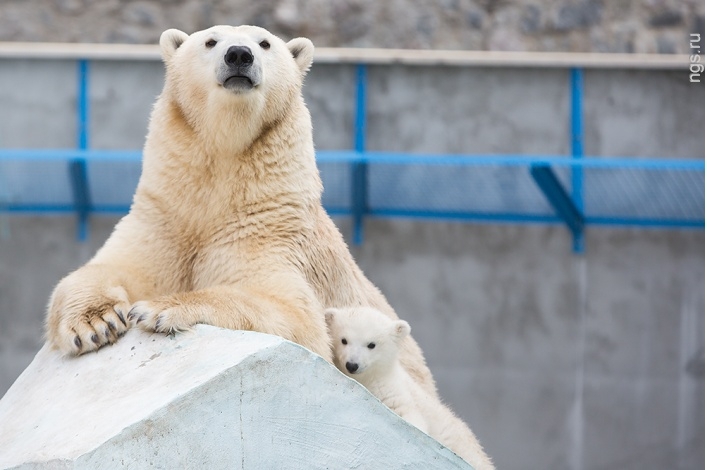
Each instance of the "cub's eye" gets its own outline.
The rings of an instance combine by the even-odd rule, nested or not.
[[[370,349],[374,349],[376,345],[374,344],[376,343],[370,343],[366,346]]]
[[[217,41],[213,39],[211,39],[205,43],[205,46],[208,48],[213,48],[217,43]]]
[[[347,340],[344,338],[342,338],[341,342],[343,343],[341,344],[347,345]]]
[[[260,47],[261,47],[266,50],[270,48],[270,43],[266,40],[264,40],[259,43]]]

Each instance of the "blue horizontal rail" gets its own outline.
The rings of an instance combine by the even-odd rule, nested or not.
[[[0,161],[67,161],[78,158],[94,161],[129,161],[140,162],[142,159],[142,151],[138,150],[107,150],[85,149],[0,149]]]
[[[549,166],[606,169],[627,169],[660,170],[664,169],[694,171],[705,171],[705,161],[696,159],[614,157],[587,156],[580,160],[571,159],[564,155],[510,154],[423,154],[371,151],[359,152],[346,150],[328,151],[317,151],[316,158],[318,163],[361,163],[407,165],[452,166],[462,167],[491,165],[508,166],[551,165]],[[67,161],[74,158],[82,158],[88,161],[101,161],[142,162],[142,150],[58,149],[0,149],[0,161]]]
[[[611,157],[587,156],[580,160],[561,155],[507,154],[421,154],[373,151],[359,152],[343,150],[344,151],[317,151],[317,162],[322,163],[355,162],[379,164],[448,166],[478,166],[487,165],[510,166],[547,165],[565,167],[619,169],[638,169],[655,170],[666,169],[698,171],[706,169],[704,160],[691,159],[653,158]],[[0,149],[0,159],[3,153]]]

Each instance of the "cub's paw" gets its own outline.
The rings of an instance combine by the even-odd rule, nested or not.
[[[114,343],[129,329],[130,325],[126,318],[130,304],[127,293],[123,287],[108,288],[103,292],[69,291],[63,288],[60,283],[52,297],[47,318],[47,340],[65,354],[77,355],[96,350],[105,345]]]
[[[127,316],[128,321],[141,328],[147,331],[171,334],[189,329],[196,323],[189,319],[189,316],[183,307],[167,300],[157,300],[149,301],[141,301],[134,303]]]

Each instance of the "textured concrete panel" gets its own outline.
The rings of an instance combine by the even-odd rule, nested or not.
[[[438,67],[392,66],[370,66],[368,149],[420,153],[424,152],[469,154],[480,153],[547,154],[568,154],[568,115],[569,111],[568,74],[566,70],[509,69]]]
[[[152,106],[163,87],[164,69],[161,61],[136,62],[110,61],[96,61],[91,63],[91,78],[90,91],[92,124],[91,129],[91,147],[103,149],[117,149],[142,150],[147,132],[147,127]]]
[[[77,92],[77,67],[74,61],[45,61],[14,59],[4,59],[0,65],[0,101],[2,109],[0,113],[0,146],[4,148],[26,148],[31,141],[33,148],[70,148],[76,146],[76,124],[75,103]]]
[[[585,151],[587,155],[611,157],[703,158],[705,154],[704,130],[705,126],[705,83],[690,83],[687,64],[684,71],[672,71],[654,72],[591,70],[585,71]]]
[[[433,366],[436,380],[443,384],[454,384],[454,387],[446,387],[441,391],[442,399],[464,411],[464,416],[485,449],[493,458],[497,468],[527,468],[553,470],[565,470],[573,468],[574,440],[574,427],[575,381],[565,374],[517,370],[513,371],[488,368],[476,368]],[[519,462],[528,462],[525,466]]]
[[[313,136],[316,150],[348,150],[354,147],[353,130],[355,99],[355,71],[353,65],[338,65],[316,64],[308,73],[304,80],[303,94],[313,120]]]
[[[668,380],[645,379],[641,381],[591,377],[586,380],[584,417],[585,427],[584,469],[603,469],[618,468],[632,470],[647,468],[666,468],[682,470],[704,468],[704,384],[697,386],[685,405],[690,406],[692,417],[701,424],[686,429],[679,414],[675,413],[677,406],[683,406],[680,388],[675,382]]]
[[[689,372],[689,364],[701,360],[704,372],[704,314],[705,308],[704,285],[704,233],[695,231],[669,233],[662,231],[622,231],[605,229],[590,232],[587,242],[588,307],[586,321],[586,372],[591,375],[618,377],[640,381],[648,379],[671,379],[677,381],[681,375]]]
[[[63,468],[84,469],[145,468],[221,468],[264,469],[283,468],[418,468],[441,469],[470,467],[449,450],[398,417],[360,386],[322,359],[299,346],[274,336],[199,326],[192,331],[171,337],[132,330],[114,345],[78,358],[65,358],[45,346],[0,402],[0,468]]]

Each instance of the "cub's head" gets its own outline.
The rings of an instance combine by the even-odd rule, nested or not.
[[[401,340],[409,334],[411,329],[409,324],[402,320],[395,321],[376,309],[363,307],[341,309],[330,308],[325,311],[325,317],[332,340],[335,364],[341,371],[350,376],[362,376],[386,370],[396,361]]]
[[[247,104],[249,113],[260,110],[277,114],[277,108],[286,107],[293,97],[300,94],[303,78],[313,62],[314,46],[308,38],[296,38],[286,43],[263,28],[252,26],[226,26],[220,25],[190,35],[175,29],[170,29],[162,33],[160,40],[161,55],[166,65],[166,88],[187,113],[197,108],[212,107],[218,104],[229,106]]]

